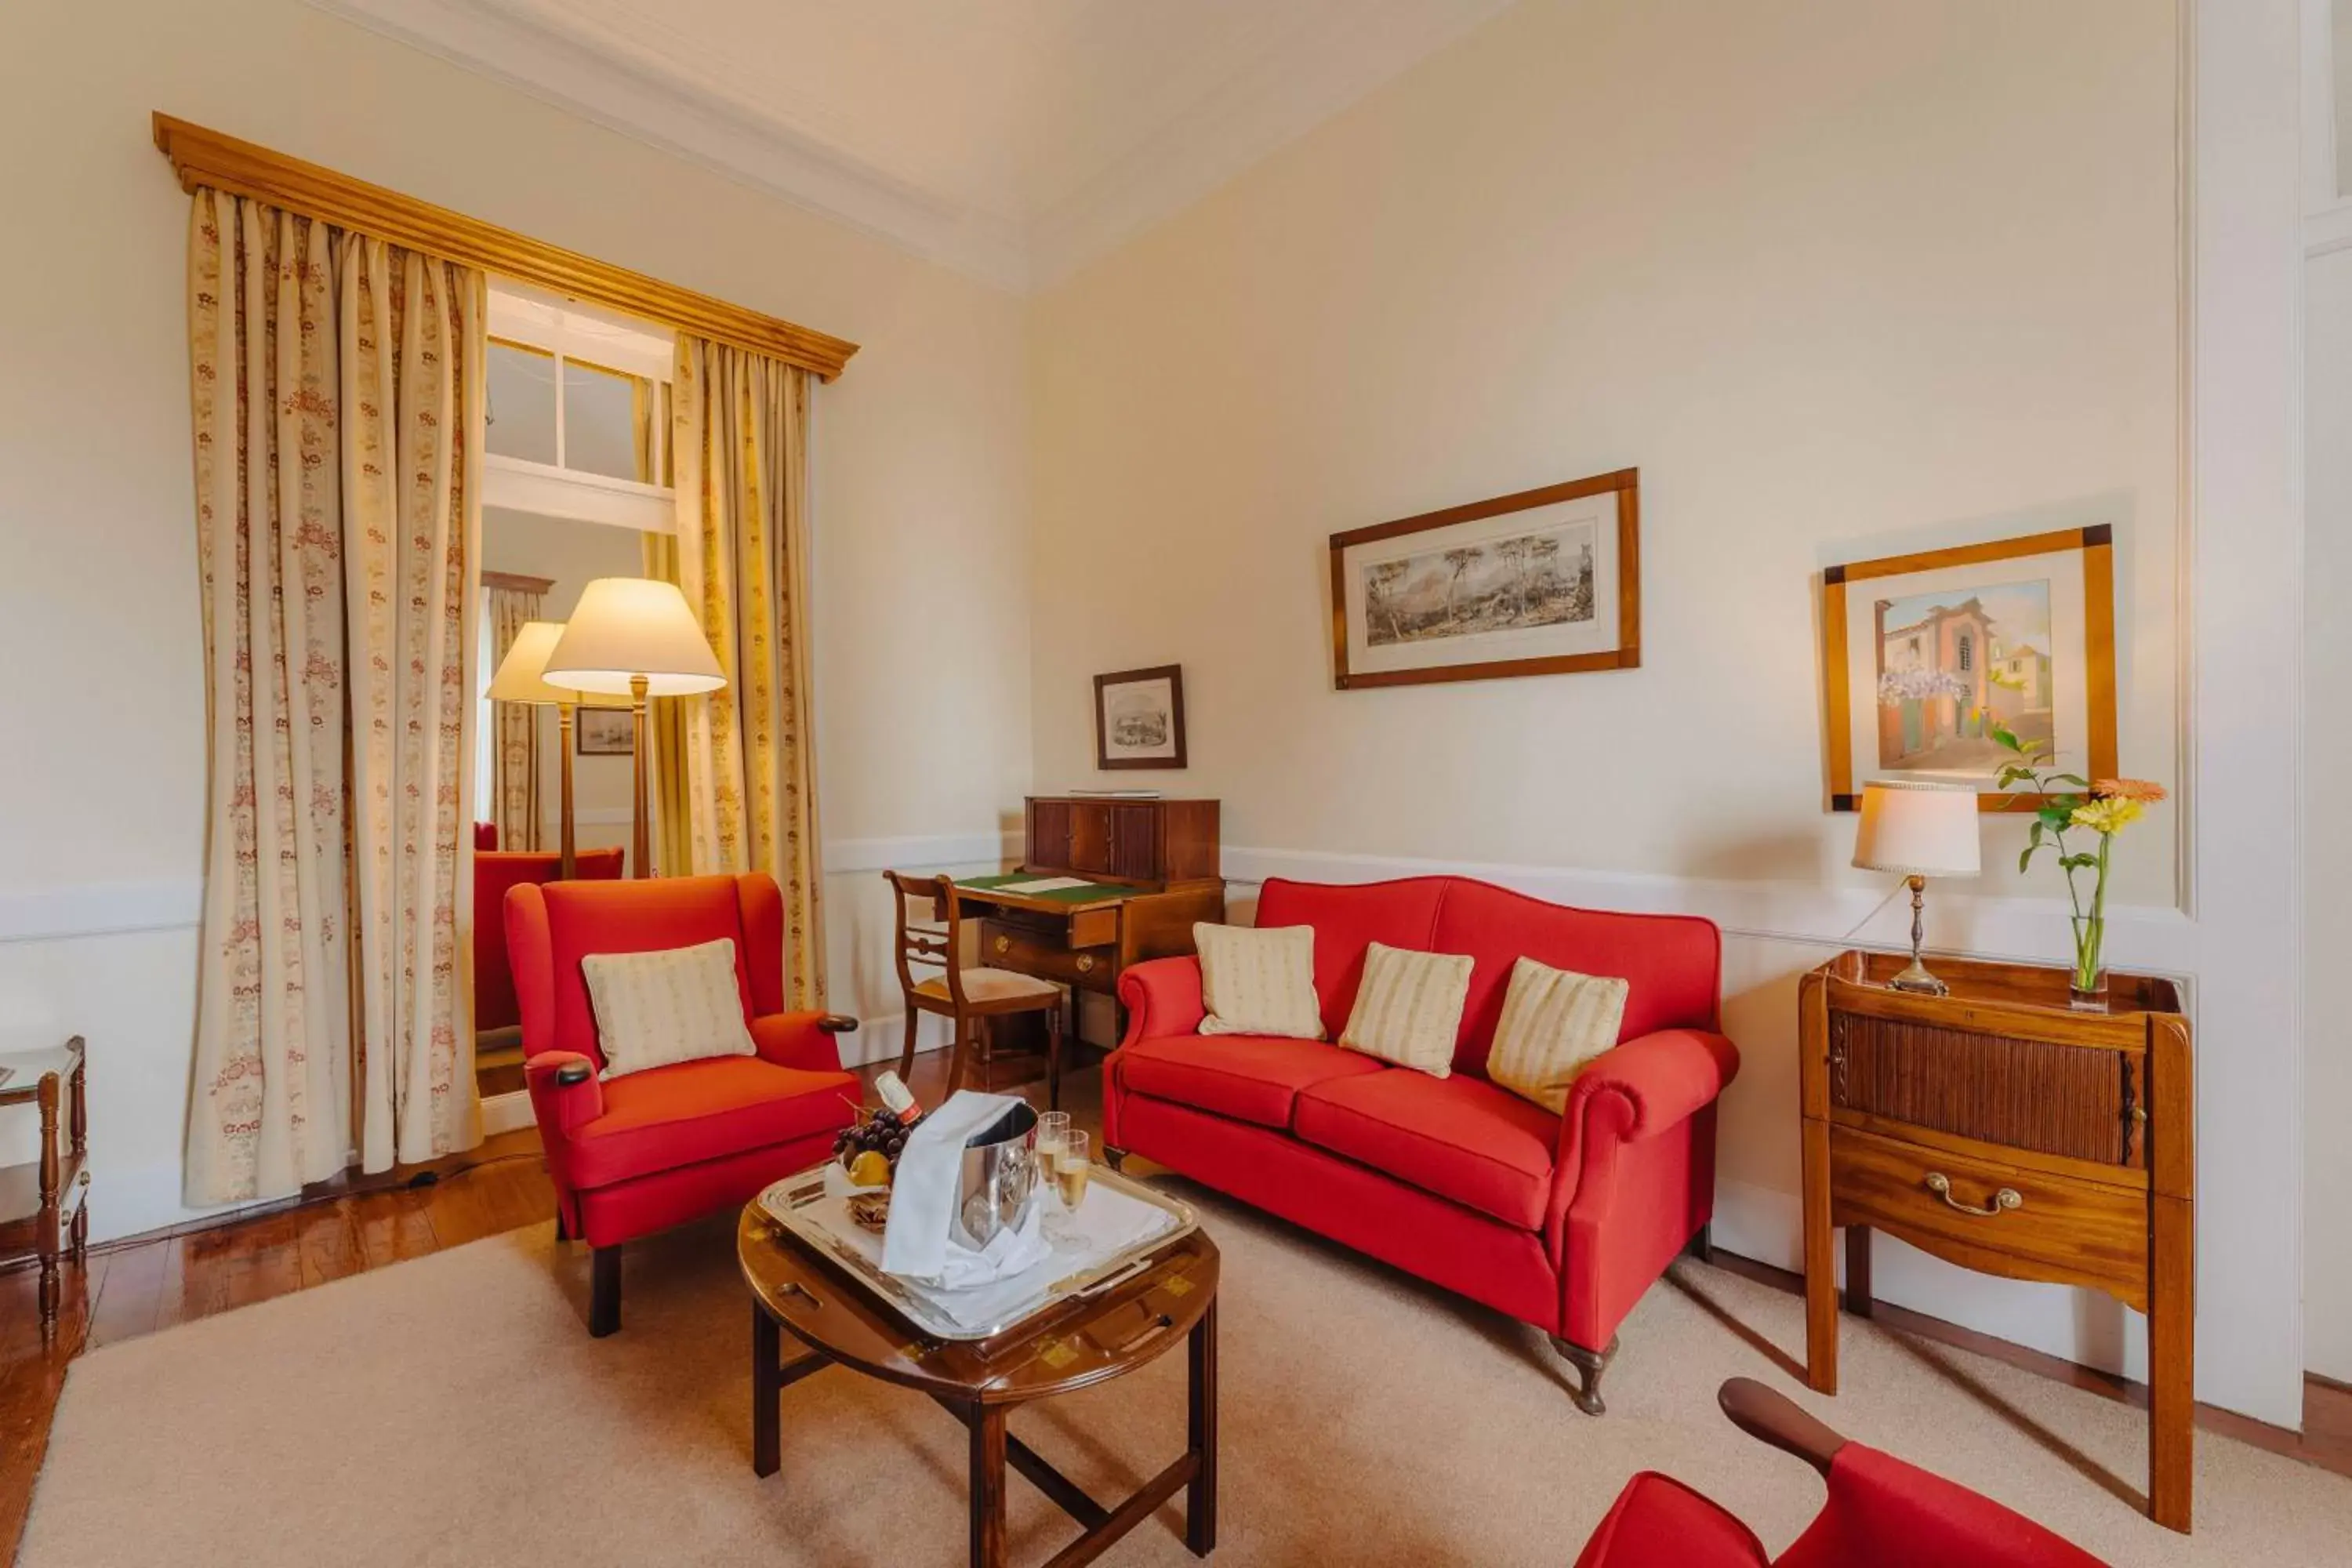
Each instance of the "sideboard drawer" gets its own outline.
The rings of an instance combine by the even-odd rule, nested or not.
[[[1023,927],[992,919],[982,923],[982,963],[988,966],[1013,969],[1081,988],[1112,993],[1117,971],[1114,951],[1100,949],[1072,950]]]
[[[2145,1310],[2151,1210],[2146,1194],[2018,1168],[1835,1126],[1828,1133],[1835,1224],[1876,1226],[1972,1268],[2018,1277],[2096,1285]]]

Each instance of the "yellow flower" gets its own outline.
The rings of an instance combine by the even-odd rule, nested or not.
[[[2116,834],[2142,815],[2143,807],[2139,801],[2123,797],[2104,797],[2092,800],[2075,808],[2071,816],[2072,825],[2110,836]]]

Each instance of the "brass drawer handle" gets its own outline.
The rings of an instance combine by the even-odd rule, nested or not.
[[[999,954],[1003,954],[1009,952],[1011,946],[1011,940],[1007,936],[1000,935],[994,939],[994,951]]]
[[[1096,965],[1096,958],[1090,954],[1081,954],[1076,960],[1076,967],[1079,973],[1090,973]]]
[[[2023,1199],[2015,1189],[2004,1186],[1997,1190],[1990,1205],[1980,1207],[1959,1201],[1953,1196],[1949,1178],[1940,1172],[1929,1172],[1925,1180],[1926,1188],[1940,1197],[1947,1205],[1958,1212],[1980,1217],[1995,1217],[2003,1212],[2021,1209]]]

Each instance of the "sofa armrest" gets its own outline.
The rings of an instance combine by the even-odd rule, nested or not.
[[[813,1071],[841,1071],[840,1051],[835,1037],[856,1030],[857,1021],[842,1015],[812,1011],[770,1014],[751,1019],[750,1027],[755,1048],[761,1058],[781,1066]]]
[[[1118,994],[1129,1012],[1129,1028],[1120,1047],[1146,1037],[1194,1033],[1206,1013],[1202,999],[1201,973],[1197,957],[1185,955],[1149,961],[1128,967],[1120,976]]]
[[[548,1050],[525,1058],[525,1080],[543,1141],[569,1141],[581,1126],[603,1115],[602,1091],[593,1061],[583,1054],[561,1050]]]
[[[1561,1131],[1563,1155],[1574,1144],[1579,1130],[1589,1134],[1596,1125],[1605,1125],[1620,1141],[1635,1142],[1675,1125],[1715,1100],[1736,1077],[1740,1064],[1738,1049],[1727,1037],[1697,1029],[1667,1029],[1624,1042],[1602,1055],[1575,1079]]]

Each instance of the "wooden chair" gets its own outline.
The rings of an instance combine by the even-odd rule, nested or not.
[[[961,963],[962,919],[958,891],[951,878],[910,876],[886,870],[883,875],[896,891],[896,961],[905,1002],[905,1040],[899,1068],[902,1078],[912,1071],[919,1016],[926,1012],[950,1018],[952,1052],[948,1092],[962,1088],[968,1068],[976,1060],[982,1073],[982,1089],[989,1088],[992,1058],[991,1019],[1008,1015],[1042,1011],[1045,1015],[1049,1107],[1058,1108],[1061,1068],[1063,992],[1055,983],[1019,972],[989,967],[964,968]],[[908,908],[914,899],[944,911],[944,928],[910,925]],[[942,972],[919,981],[914,972],[919,966]]]

